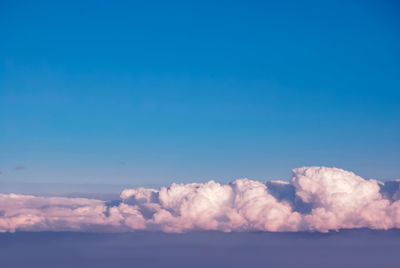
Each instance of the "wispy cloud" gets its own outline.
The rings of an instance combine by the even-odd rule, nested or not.
[[[25,170],[25,167],[21,165],[19,165],[15,167],[15,170],[20,171]]]

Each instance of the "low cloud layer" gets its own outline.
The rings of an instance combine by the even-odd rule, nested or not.
[[[75,231],[120,232],[143,230],[171,232],[184,232],[198,230],[241,231],[313,231],[324,232],[346,228],[360,228],[383,229],[400,228],[400,180],[390,181],[384,183],[376,180],[366,180],[350,172],[336,168],[316,167],[295,168],[290,182],[280,181],[271,181],[263,182],[246,179],[238,179],[226,185],[211,181],[205,183],[173,184],[169,187],[164,187],[159,190],[148,188],[125,189],[120,195],[121,199],[105,202],[100,200],[83,198],[47,197],[13,194],[0,194],[0,232],[29,231]]]

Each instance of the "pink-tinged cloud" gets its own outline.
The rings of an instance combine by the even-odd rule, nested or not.
[[[12,232],[20,230],[37,231],[76,231],[121,232],[140,230],[153,230],[169,232],[184,232],[196,230],[241,231],[316,231],[323,232],[345,228],[362,228],[381,229],[400,228],[400,181],[382,182],[374,180],[366,180],[350,172],[336,168],[316,167],[305,167],[293,170],[293,176],[290,182],[280,181],[269,181],[265,183],[247,179],[238,179],[226,185],[211,181],[205,183],[173,184],[169,187],[163,187],[159,190],[147,188],[125,189],[121,194],[121,199],[117,202],[106,202],[94,199],[55,197],[39,197],[26,195],[0,194],[0,232]]]

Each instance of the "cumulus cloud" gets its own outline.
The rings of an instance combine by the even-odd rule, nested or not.
[[[35,231],[81,231],[114,232],[142,230],[173,232],[184,232],[196,230],[241,231],[316,231],[323,232],[345,228],[364,228],[381,229],[400,228],[400,181],[381,182],[376,180],[366,180],[351,172],[335,168],[319,167],[302,167],[294,170],[290,182],[280,181],[269,181],[265,183],[244,178],[236,180],[228,184],[223,184],[213,181],[202,183],[176,184],[158,189],[146,188],[126,189],[120,194],[120,199],[107,202],[89,198],[41,197],[26,195],[0,194],[0,232],[11,232],[20,230]]]

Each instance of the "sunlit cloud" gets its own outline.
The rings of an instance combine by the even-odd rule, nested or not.
[[[175,184],[160,189],[144,188],[126,189],[121,192],[120,200],[106,201],[84,198],[50,197],[10,194],[0,194],[0,232],[12,232],[20,230],[33,231],[76,231],[121,232],[141,230],[172,232],[183,232],[199,230],[240,231],[269,231],[273,232],[288,231],[313,231],[324,232],[346,228],[360,228],[383,229],[400,228],[400,181],[396,180],[383,183],[377,180],[366,180],[351,172],[336,168],[318,167],[302,167],[294,170],[290,182],[280,181],[269,181],[265,183],[244,178],[225,184],[212,181],[203,183]]]

